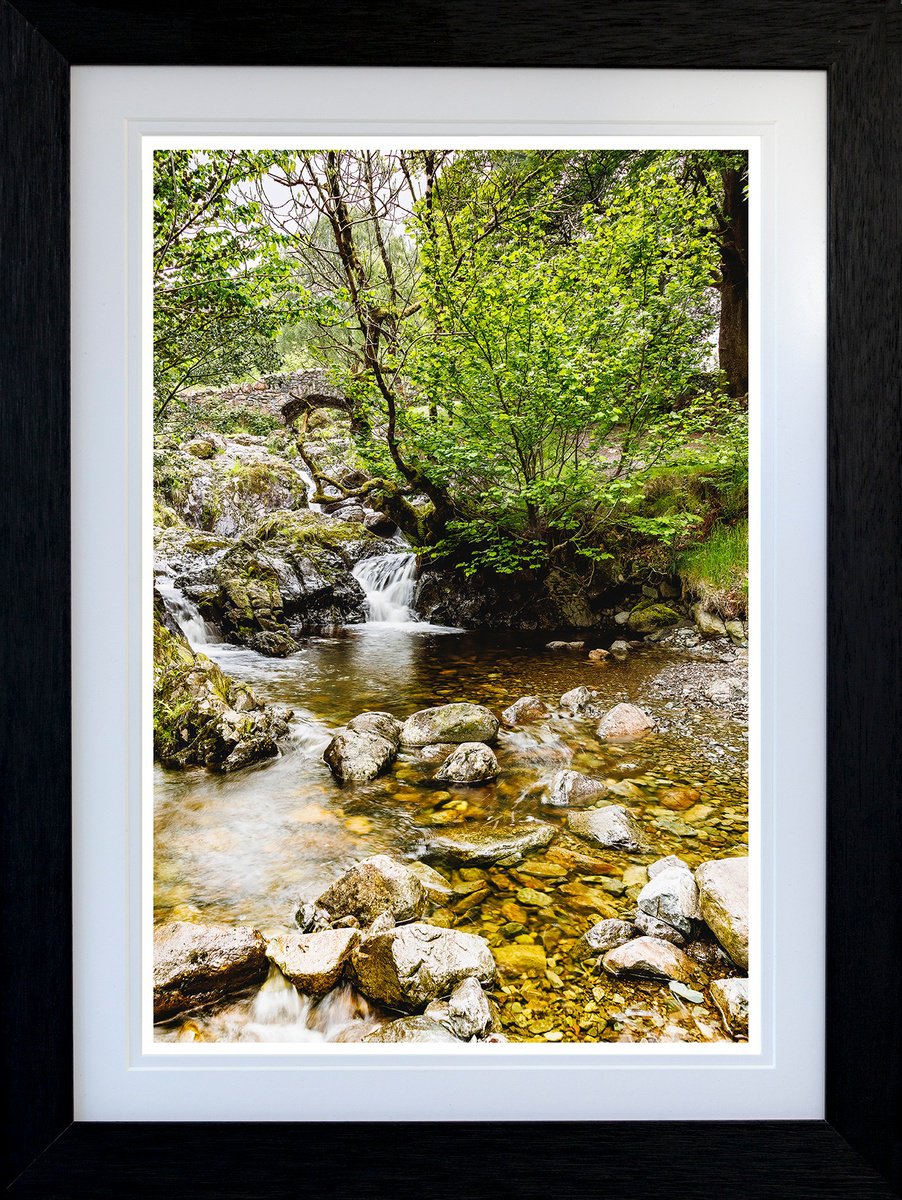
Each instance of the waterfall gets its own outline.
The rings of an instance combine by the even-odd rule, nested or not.
[[[317,485],[310,472],[305,467],[297,467],[296,469],[298,474],[305,485],[308,509],[312,512],[322,512],[322,505],[312,500],[317,490]]]
[[[191,646],[205,645],[211,641],[210,632],[197,607],[175,585],[172,579],[164,576],[158,576],[155,580],[155,586],[160,595],[167,610],[176,622]]]
[[[408,551],[377,556],[360,561],[353,569],[353,574],[364,591],[367,598],[368,622],[400,625],[415,623],[411,608],[415,586],[416,568],[416,556]]]

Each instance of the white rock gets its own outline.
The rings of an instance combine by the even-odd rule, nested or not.
[[[638,896],[637,903],[640,912],[667,923],[686,935],[691,934],[700,918],[698,889],[691,872],[684,864],[670,866],[655,874],[644,887]]]
[[[567,814],[567,824],[575,834],[604,848],[638,851],[642,842],[641,829],[636,821],[626,809],[618,805],[612,805],[599,809],[591,809]]]
[[[694,873],[699,892],[699,907],[703,918],[717,939],[738,966],[748,969],[749,940],[748,857],[740,857],[708,861],[701,864]]]

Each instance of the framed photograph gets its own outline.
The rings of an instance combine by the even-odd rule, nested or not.
[[[14,1195],[253,1194],[267,1162],[276,1192],[335,1183],[329,1164],[350,1133],[364,1153],[341,1167],[347,1193],[482,1192],[489,1170],[516,1190],[582,1191],[601,1151],[605,1191],[632,1196],[721,1194],[727,1168],[755,1195],[893,1195],[899,1054],[884,1047],[898,967],[893,866],[899,818],[887,802],[894,689],[888,599],[898,575],[893,397],[898,391],[898,159],[892,155],[899,18],[861,4],[800,51],[790,22],[720,59],[682,45],[704,21],[695,5],[671,23],[672,45],[650,56],[615,19],[582,12],[557,37],[553,69],[498,25],[431,56],[382,30],[365,54],[329,19],[300,55],[258,40],[225,52],[222,18],[199,7],[193,32],[150,16],[5,10],[8,91],[23,116],[10,130],[3,197],[14,288],[2,355],[12,405],[13,556],[21,586],[10,595],[10,947],[22,963],[9,999],[15,1103],[7,1120]],[[444,1162],[464,1135],[474,1149],[462,1172],[399,1169],[403,1129]],[[47,672],[33,670],[40,625]]]

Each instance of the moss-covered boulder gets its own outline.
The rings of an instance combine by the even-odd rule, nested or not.
[[[683,619],[679,612],[665,604],[652,602],[639,605],[630,612],[627,622],[627,626],[633,633],[646,634],[677,624]]]
[[[359,557],[383,550],[383,543],[358,523],[333,521],[319,514],[279,512],[258,521],[217,563],[212,576],[219,590],[212,602],[219,612],[209,614],[230,640],[251,644],[260,632],[284,632],[293,636],[366,620],[365,594],[351,571]]]
[[[153,680],[154,686],[154,751],[157,758],[167,765],[184,767],[198,765],[221,771],[230,771],[278,754],[277,740],[289,732],[285,715],[262,703],[248,686],[229,678],[210,659],[193,651],[182,635],[163,624],[162,603],[155,603]]]
[[[278,510],[304,510],[308,506],[307,485],[293,462],[269,451],[263,438],[247,437],[237,439],[209,434],[178,446],[167,446],[156,449],[154,457],[154,486],[157,503],[172,511],[188,525],[225,537],[234,538],[265,514]]]

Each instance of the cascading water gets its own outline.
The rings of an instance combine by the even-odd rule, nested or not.
[[[306,468],[298,467],[297,472],[305,486],[306,492],[307,504],[309,511],[318,513],[322,511],[322,505],[311,498],[317,493],[317,485],[311,474]]]
[[[416,580],[416,556],[409,552],[399,552],[375,557],[363,560],[354,567],[353,574],[365,593],[369,622],[396,625],[416,624],[411,610]]]
[[[212,641],[210,631],[197,608],[174,583],[172,579],[159,575],[155,580],[155,586],[160,595],[167,610],[176,622],[191,646],[205,645]]]

